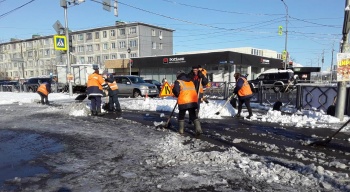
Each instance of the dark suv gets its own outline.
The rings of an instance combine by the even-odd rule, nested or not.
[[[51,78],[32,78],[28,79],[25,83],[24,81],[24,86],[26,86],[28,92],[36,92],[41,83],[47,82],[51,82]]]
[[[257,78],[253,80],[248,81],[254,84],[255,88],[257,89],[260,82],[262,82],[265,87],[268,88],[272,88],[276,93],[278,92],[282,92],[287,91],[287,88],[292,88],[294,84],[293,80],[294,74],[295,73],[291,70],[282,70],[272,69],[263,72],[259,74]]]

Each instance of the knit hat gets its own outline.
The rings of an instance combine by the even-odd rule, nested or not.
[[[185,73],[183,70],[179,70],[176,75],[176,77],[177,77],[182,74],[186,74]]]

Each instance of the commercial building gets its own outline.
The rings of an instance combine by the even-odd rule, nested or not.
[[[226,81],[230,82],[234,81],[233,75],[235,72],[239,72],[243,74],[249,74],[248,79],[252,79],[256,77],[258,73],[271,68],[282,68],[283,66],[281,54],[274,51],[257,49],[246,47],[248,48],[222,49],[182,53],[178,53],[174,55],[170,55],[146,57],[132,58],[134,76],[138,75],[147,79],[154,79],[160,81],[165,78],[172,83],[175,79],[175,75],[178,70],[190,71],[192,66],[200,65],[208,71],[208,76],[211,81]],[[114,65],[106,65],[106,68],[111,68],[113,73],[118,74],[123,74],[123,72]]]
[[[71,63],[90,64],[94,63],[99,64],[103,67],[106,60],[115,59],[126,59],[140,57],[159,55],[168,55],[173,54],[173,30],[143,23],[132,23],[116,22],[114,26],[110,26],[70,32],[71,46]],[[10,79],[15,80],[21,78],[26,78],[51,75],[57,73],[56,69],[56,65],[66,65],[67,60],[66,57],[68,55],[54,49],[53,35],[45,36],[33,35],[32,38],[23,40],[17,39],[11,39],[10,42],[0,43],[0,79]]]

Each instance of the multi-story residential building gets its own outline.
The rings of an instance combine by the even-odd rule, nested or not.
[[[85,63],[89,64],[96,63],[103,66],[106,60],[142,57],[160,55],[169,55],[173,53],[173,30],[143,23],[131,23],[117,22],[114,26],[103,27],[78,31],[70,32],[71,45],[72,49],[70,54],[71,58],[71,63]],[[0,43],[0,79],[12,79],[27,78],[48,75],[57,73],[56,69],[56,65],[67,65],[66,55],[61,52],[54,49],[53,35],[45,36],[33,35],[31,39],[19,40],[21,39],[11,39],[10,42]]]

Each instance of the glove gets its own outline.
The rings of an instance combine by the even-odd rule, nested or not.
[[[198,75],[199,77],[203,79],[204,78],[206,78],[206,76],[200,71],[199,70]]]

